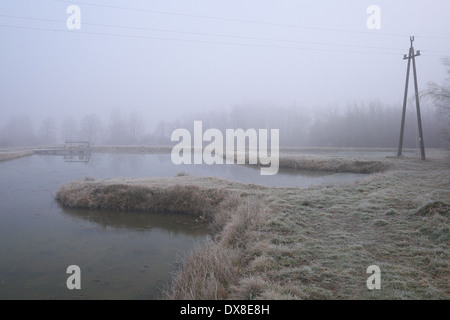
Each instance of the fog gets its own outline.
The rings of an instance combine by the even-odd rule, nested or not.
[[[0,147],[52,144],[74,139],[85,139],[97,144],[170,144],[170,132],[179,127],[190,127],[194,120],[203,120],[206,126],[222,129],[229,127],[280,128],[280,145],[289,146],[395,147],[398,142],[407,61],[402,59],[410,47],[410,35],[415,35],[414,48],[422,53],[416,59],[419,90],[425,90],[430,82],[443,83],[447,75],[441,58],[450,55],[450,1],[331,1],[243,0],[211,1],[202,0],[150,1],[102,1],[2,0],[0,4],[0,109]],[[441,122],[432,100],[422,102],[425,146],[445,146],[439,132],[449,124]],[[417,134],[413,82],[410,78],[405,146],[417,147]],[[69,30],[66,23],[70,15],[65,11],[72,3],[80,8],[80,29]],[[369,29],[367,9],[371,4],[380,7],[380,29]]]

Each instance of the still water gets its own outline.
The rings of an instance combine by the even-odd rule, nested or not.
[[[236,181],[282,187],[307,187],[313,185],[325,185],[360,180],[366,175],[340,174],[311,174],[280,171],[276,176],[261,176],[258,169],[235,165],[209,166],[205,165],[173,166],[169,154],[156,155],[148,154],[93,154],[89,162],[65,162],[62,156],[33,156],[0,163],[0,299],[156,299],[176,269],[176,257],[185,254],[208,237],[207,225],[200,225],[189,217],[177,215],[165,215],[131,212],[92,211],[61,208],[53,199],[60,186],[76,179],[81,179],[87,176],[98,178],[117,177],[173,176],[181,171],[191,175],[216,176]],[[66,268],[71,265],[78,265],[81,269],[81,290],[68,290],[66,286]]]

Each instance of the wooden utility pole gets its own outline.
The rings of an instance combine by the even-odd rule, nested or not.
[[[416,110],[418,123],[419,139],[421,151],[421,159],[425,161],[425,152],[423,136],[421,118],[419,98],[416,69],[415,58],[416,56],[420,56],[420,49],[414,54],[413,40],[414,42],[414,36],[411,36],[410,39],[411,44],[408,56],[404,55],[404,60],[408,59],[406,79],[404,95],[402,116],[401,123],[400,138],[397,157],[399,157],[402,155],[403,139],[405,119],[407,99],[408,87],[411,61],[412,59],[414,80],[415,92]]]

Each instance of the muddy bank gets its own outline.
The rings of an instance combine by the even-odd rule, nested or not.
[[[33,151],[31,150],[19,150],[15,151],[0,151],[0,162],[2,161],[6,161],[15,159],[19,158],[33,155]]]

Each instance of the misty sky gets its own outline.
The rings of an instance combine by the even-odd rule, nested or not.
[[[96,113],[107,120],[112,109],[121,109],[124,115],[133,110],[139,111],[150,128],[162,119],[171,120],[196,111],[230,109],[234,106],[261,105],[321,107],[334,104],[344,105],[354,102],[368,102],[377,99],[387,104],[402,103],[407,61],[401,59],[409,50],[409,35],[416,35],[415,48],[423,53],[416,59],[420,90],[430,81],[441,82],[446,75],[439,58],[450,55],[450,0],[379,1],[347,0],[292,1],[284,0],[118,0],[108,1],[0,0],[0,126],[12,115],[31,115],[37,124],[51,114],[58,122],[70,115],[78,119],[87,114]],[[68,30],[66,26],[67,8],[72,3],[81,8],[81,30]],[[381,10],[381,30],[369,30],[366,25],[368,5],[378,5]]]

